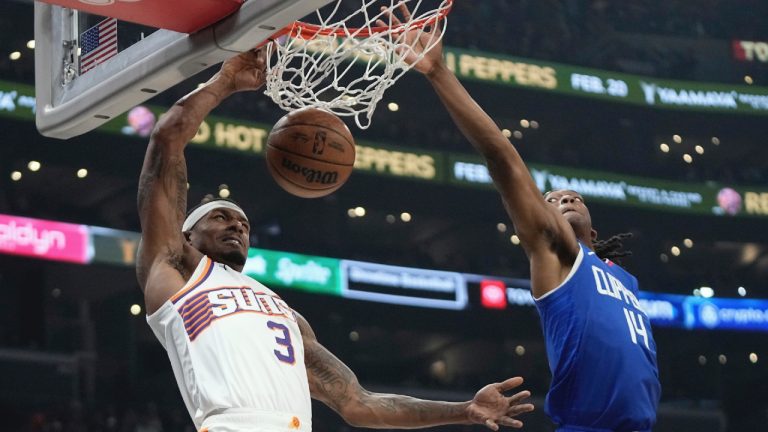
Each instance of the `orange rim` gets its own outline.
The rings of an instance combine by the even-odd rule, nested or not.
[[[328,29],[315,24],[308,23],[297,21],[274,34],[270,39],[271,40],[287,35],[293,38],[299,38],[307,40],[313,39],[319,36],[335,36],[342,37],[350,35],[357,38],[364,38],[369,37],[374,34],[382,33],[390,31],[394,34],[399,34],[404,31],[416,28],[422,28],[428,25],[438,22],[445,17],[451,12],[453,4],[453,0],[447,0],[447,5],[435,15],[428,18],[413,21],[395,28],[388,26],[381,26],[366,28]]]

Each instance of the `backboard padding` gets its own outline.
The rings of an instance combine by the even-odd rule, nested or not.
[[[186,33],[193,33],[214,23],[233,13],[243,4],[245,0],[168,0],[143,2],[133,0],[103,1],[63,0],[38,0],[67,8],[72,8],[92,14],[112,17],[122,21],[127,21],[157,28],[161,28]]]

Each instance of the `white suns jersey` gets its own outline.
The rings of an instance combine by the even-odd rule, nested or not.
[[[284,414],[288,420],[285,430],[311,430],[311,401],[304,360],[303,342],[295,315],[291,308],[271,290],[254,280],[227,266],[204,257],[183,289],[166,302],[161,308],[147,318],[149,325],[168,353],[182,397],[198,430],[202,429],[204,418],[234,409],[277,414]]]

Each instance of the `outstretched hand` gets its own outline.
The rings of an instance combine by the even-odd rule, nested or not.
[[[439,41],[429,52],[425,53],[424,50],[436,40],[440,39],[442,30],[440,24],[436,22],[421,29],[417,28],[410,30],[406,33],[404,45],[412,46],[411,50],[405,47],[399,49],[400,54],[405,53],[403,60],[408,64],[413,66],[414,69],[426,75],[430,75],[439,66],[443,64],[443,50],[442,41]],[[412,17],[410,10],[405,3],[401,3],[398,7],[402,20],[397,16],[393,10],[384,7],[380,8],[389,19],[389,23],[380,19],[376,21],[378,26],[393,27],[397,27],[402,25],[411,21]],[[424,58],[419,59],[419,55],[424,54]]]
[[[231,92],[250,91],[256,90],[263,86],[266,80],[266,46],[261,48],[244,52],[224,62],[221,68],[217,78],[224,81]]]
[[[521,403],[530,396],[530,391],[522,391],[508,397],[503,393],[520,386],[523,382],[523,377],[514,377],[500,383],[489,384],[477,392],[467,409],[468,419],[475,424],[482,424],[494,431],[498,431],[500,425],[516,428],[521,428],[524,423],[512,417],[535,410],[531,403]]]

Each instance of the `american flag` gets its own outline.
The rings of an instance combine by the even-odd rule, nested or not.
[[[81,52],[80,63],[80,73],[83,74],[114,56],[118,53],[117,40],[117,20],[114,18],[108,18],[82,33],[80,39]]]

